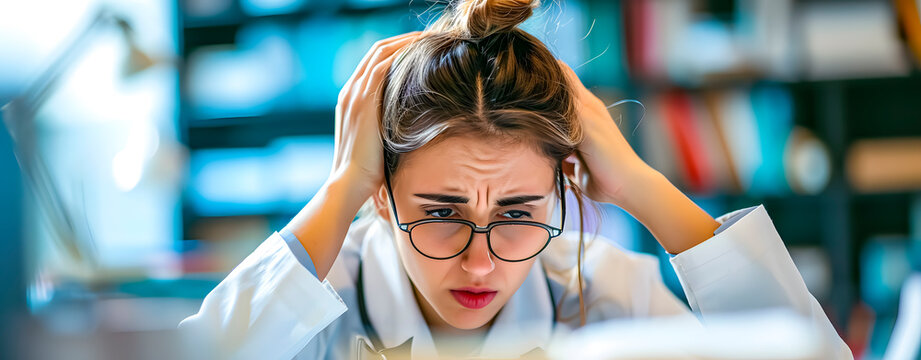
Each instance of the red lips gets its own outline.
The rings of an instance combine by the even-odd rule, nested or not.
[[[480,288],[466,287],[462,288],[449,290],[459,304],[467,308],[472,309],[479,309],[485,307],[493,300],[497,293],[497,291],[486,288]]]

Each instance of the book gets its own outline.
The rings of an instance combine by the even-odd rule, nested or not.
[[[732,167],[725,140],[715,120],[715,116],[705,94],[695,93],[691,100],[696,125],[703,149],[703,154],[710,169],[710,187],[716,191],[738,193],[739,190]]]
[[[753,88],[750,97],[759,139],[761,162],[754,170],[749,192],[755,194],[782,194],[790,191],[786,181],[783,158],[785,144],[791,131],[793,120],[793,101],[790,95],[784,88],[774,85],[761,85]]]
[[[722,164],[723,179],[722,187],[729,192],[734,193],[741,193],[742,189],[739,178],[739,174],[731,154],[730,146],[726,131],[722,125],[724,121],[720,106],[724,100],[723,94],[719,91],[709,91],[704,93],[703,100],[708,116],[704,119],[710,123],[718,149],[715,153],[714,163],[718,164]]]
[[[721,97],[723,101],[717,105],[719,113],[716,119],[719,127],[723,129],[729,150],[729,156],[736,171],[739,186],[744,191],[748,191],[753,181],[753,177],[762,160],[762,153],[757,125],[748,90],[744,89],[733,89],[725,91]]]
[[[907,44],[914,57],[917,64],[921,66],[921,4],[915,0],[894,0],[894,6]]]
[[[689,190],[697,192],[707,192],[713,190],[713,175],[712,168],[706,153],[706,147],[700,134],[700,130],[696,124],[699,120],[695,118],[697,114],[694,109],[694,105],[690,95],[684,91],[676,90],[664,94],[664,118],[668,134],[675,145],[677,157]]]
[[[638,78],[654,81],[666,80],[669,70],[669,63],[671,59],[674,41],[687,29],[693,15],[691,2],[683,1],[659,0],[632,0],[634,1],[623,1],[627,60],[631,75]]]
[[[809,2],[800,7],[798,28],[802,29],[801,39],[804,58],[803,66],[808,78],[815,79],[828,79],[897,76],[906,75],[909,69],[902,46],[897,38],[895,22],[891,9],[886,2]]]
[[[853,187],[862,192],[881,192],[914,190],[921,189],[921,137],[911,138],[867,139],[856,141],[850,148],[846,156],[846,170],[849,181]]]
[[[637,128],[640,135],[640,142],[641,154],[645,161],[671,181],[675,182],[682,178],[677,168],[674,145],[666,132],[665,121],[663,118],[663,104],[662,97],[658,95],[652,95],[642,102],[646,103],[647,113]]]

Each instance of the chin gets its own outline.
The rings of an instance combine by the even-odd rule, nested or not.
[[[451,304],[456,308],[451,310],[447,317],[443,317],[444,320],[453,327],[463,330],[470,330],[479,328],[490,322],[495,316],[501,306],[497,309],[493,309],[492,305],[484,308],[475,310],[464,308],[456,304]]]

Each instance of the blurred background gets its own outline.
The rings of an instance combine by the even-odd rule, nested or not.
[[[374,41],[421,28],[439,15],[440,5],[420,0],[37,0],[0,2],[0,208],[0,264],[2,285],[0,358],[167,358],[179,339],[173,331],[180,320],[197,311],[202,299],[230,270],[272,232],[281,229],[323,184],[332,163],[334,109],[339,90]],[[646,106],[627,103],[611,108],[615,121],[640,154],[713,215],[764,203],[812,293],[858,358],[918,358],[921,337],[921,0],[619,0],[559,0],[546,2],[522,27],[542,40],[606,103],[635,98]],[[641,225],[615,206],[603,205],[603,221],[594,224],[605,237],[627,248],[659,255],[667,285],[681,297],[681,289],[662,249]]]

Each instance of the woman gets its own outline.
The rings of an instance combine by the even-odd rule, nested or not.
[[[828,335],[830,357],[851,358],[814,298],[808,292],[763,207],[744,209],[714,220],[636,155],[614,124],[604,104],[583,86],[571,69],[555,59],[543,44],[515,26],[529,17],[538,2],[525,0],[452,1],[440,19],[425,31],[406,34],[377,42],[340,93],[336,121],[336,147],[333,171],[322,189],[284,229],[271,235],[206,297],[200,311],[182,322],[192,339],[227,358],[353,358],[362,354],[401,354],[421,358],[444,356],[486,356],[515,357],[545,348],[553,335],[589,323],[612,318],[690,314],[688,308],[663,286],[655,258],[622,250],[605,241],[585,242],[581,219],[565,219],[565,190],[573,191],[582,216],[582,195],[622,207],[646,226],[669,254],[693,309],[703,316],[721,311],[785,307],[809,317]],[[580,231],[562,233],[565,221],[580,223]],[[359,221],[351,222],[367,199]]]

